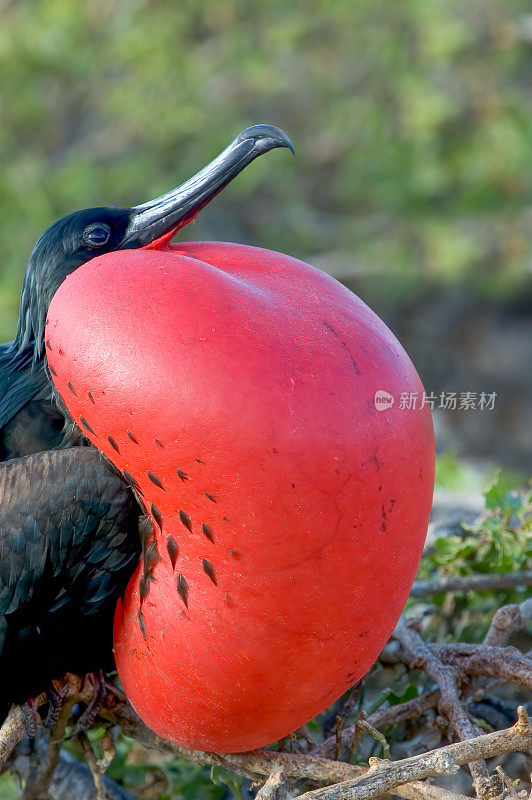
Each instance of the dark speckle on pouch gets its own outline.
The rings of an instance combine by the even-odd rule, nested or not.
[[[175,569],[175,565],[179,554],[179,549],[176,541],[172,535],[168,535],[166,540],[167,548],[170,559],[172,565],[172,569]]]
[[[82,425],[84,428],[95,436],[97,436],[96,435],[93,429],[86,419],[81,415],[80,416],[80,421]]]
[[[203,558],[202,561],[202,568],[206,574],[215,585],[217,585],[217,579],[215,570],[213,566],[207,559]]]
[[[341,339],[339,333],[331,324],[326,321],[323,321],[323,325],[339,340],[342,347],[347,353],[348,355],[353,369],[357,375],[362,374],[353,356],[350,348],[345,341]]]
[[[123,470],[122,473],[124,477],[124,478],[129,485],[137,490],[139,489],[139,485],[135,477],[128,472],[127,470]]]
[[[153,504],[151,504],[151,512],[160,530],[162,530],[163,524],[163,519],[162,514],[158,508]]]
[[[109,443],[114,450],[118,453],[120,453],[119,447],[115,440],[109,435],[107,438],[108,438]]]
[[[190,517],[186,512],[181,509],[179,511],[179,517],[182,524],[191,532],[192,532],[192,522]]]
[[[153,472],[147,471],[147,475],[150,481],[155,485],[163,490],[164,490],[164,487],[162,483],[157,476],[152,473]]]
[[[141,609],[139,608],[137,615],[139,626],[142,634],[145,641],[147,641],[147,632],[144,617]]]
[[[202,525],[202,529],[203,533],[210,541],[214,543],[214,536],[212,530],[207,524],[203,523]]]
[[[179,573],[177,581],[177,590],[185,606],[188,608],[188,603],[189,589],[188,584],[185,578],[182,573]]]

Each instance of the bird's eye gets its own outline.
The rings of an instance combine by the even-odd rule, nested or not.
[[[105,245],[109,240],[111,233],[110,227],[104,223],[93,223],[85,228],[83,235],[83,241],[90,246],[95,247],[100,247]]]

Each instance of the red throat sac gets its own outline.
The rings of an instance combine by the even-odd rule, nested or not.
[[[173,231],[142,249],[119,251],[92,260],[68,277],[51,302],[46,336],[48,358],[56,386],[75,421],[135,488],[149,518],[144,530],[144,556],[117,609],[114,634],[117,669],[125,691],[143,720],[158,734],[183,746],[224,752],[249,750],[276,741],[314,717],[364,675],[388,640],[406,601],[425,539],[434,481],[434,437],[429,409],[403,409],[398,401],[403,392],[422,392],[421,382],[406,352],[381,320],[357,297],[327,275],[287,255],[242,245],[210,242],[169,245]],[[397,401],[382,408],[374,400],[382,390]]]

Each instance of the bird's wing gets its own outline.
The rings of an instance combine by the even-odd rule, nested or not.
[[[97,612],[103,604],[115,602],[127,579],[137,562],[140,550],[138,535],[138,506],[126,485],[109,467],[102,455],[94,448],[74,447],[63,450],[42,452],[0,464],[0,615],[14,615],[31,620],[35,615],[52,614],[65,603],[72,602],[86,614]]]
[[[52,388],[46,371],[44,359],[34,362],[34,354],[33,347],[18,348],[15,342],[0,344],[0,430],[29,402],[33,400],[50,400],[52,396]]]
[[[30,401],[8,422],[0,433],[0,461],[17,458],[34,453],[59,447],[63,444],[66,430],[65,417],[54,402],[42,400],[43,401]]]

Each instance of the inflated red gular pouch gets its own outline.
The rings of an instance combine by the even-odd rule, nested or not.
[[[273,742],[309,720],[349,688],[368,670],[390,635],[406,601],[423,546],[433,491],[434,441],[429,408],[407,409],[399,401],[402,393],[424,392],[408,355],[384,324],[361,300],[329,276],[287,255],[235,243],[205,242],[118,251],[92,259],[66,279],[52,300],[47,324],[48,358],[57,388],[77,424],[136,488],[153,523],[145,527],[145,556],[116,611],[115,652],[120,679],[133,706],[154,731],[178,744],[203,750],[243,751]]]

